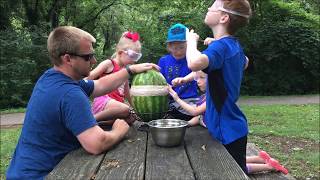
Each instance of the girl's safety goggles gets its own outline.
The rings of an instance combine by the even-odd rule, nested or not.
[[[142,57],[142,53],[138,53],[133,50],[129,49],[125,51],[124,51],[128,56],[129,58],[136,62]]]

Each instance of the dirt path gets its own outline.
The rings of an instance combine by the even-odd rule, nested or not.
[[[240,98],[238,103],[240,106],[244,104],[247,105],[254,105],[275,104],[319,104],[320,100],[319,94],[317,95],[297,96],[282,96],[274,97],[276,96],[268,97],[252,97]],[[25,114],[23,113],[14,113],[12,114],[1,114],[1,119],[0,124],[1,128],[12,127],[14,127],[23,124],[23,122]]]

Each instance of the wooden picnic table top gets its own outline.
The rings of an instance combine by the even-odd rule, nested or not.
[[[204,179],[249,179],[226,150],[223,145],[211,138],[207,130],[199,126],[187,128],[184,141],[180,146],[172,147],[160,147],[155,144],[152,139],[151,134],[145,131],[141,131],[137,130],[137,126],[132,126],[126,138],[112,149],[100,155],[91,155],[81,148],[69,153],[55,168],[45,179],[125,179],[144,179],[148,180],[155,179],[181,179],[185,180]]]

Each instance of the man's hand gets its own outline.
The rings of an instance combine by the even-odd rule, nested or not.
[[[125,135],[128,131],[129,130],[129,126],[127,122],[125,120],[117,119],[113,124],[112,129],[117,131],[121,132],[121,135]]]
[[[151,63],[141,63],[143,64],[138,64],[130,65],[129,68],[133,74],[135,74],[139,73],[144,72],[151,69],[155,69],[159,71],[160,71],[160,67],[158,65]]]

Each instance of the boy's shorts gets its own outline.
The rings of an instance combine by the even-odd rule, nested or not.
[[[104,110],[106,105],[107,105],[107,103],[113,98],[108,97],[110,96],[105,95],[103,96],[102,96],[95,98],[92,104],[92,113],[95,114],[96,114]]]

